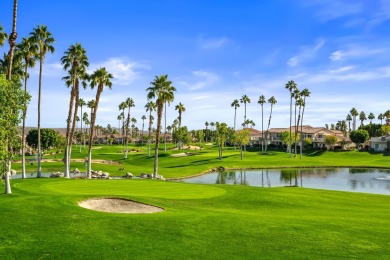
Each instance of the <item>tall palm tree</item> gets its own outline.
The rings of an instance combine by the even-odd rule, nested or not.
[[[300,94],[303,98],[302,109],[301,126],[301,138],[300,145],[300,159],[302,159],[302,155],[303,137],[303,118],[306,105],[306,98],[309,97],[310,97],[310,91],[306,88],[302,90]]]
[[[156,110],[156,105],[153,101],[149,101],[145,106],[147,113],[149,110],[149,120],[148,137],[148,156],[150,156],[150,147],[151,139],[152,121],[153,121],[152,116],[152,112]]]
[[[118,124],[118,133],[122,132],[121,131],[121,126],[120,126],[123,116],[122,112],[117,116]]]
[[[367,120],[367,118],[364,112],[365,111],[361,111],[359,115],[359,118],[361,122],[361,126],[365,125],[364,124],[364,120]]]
[[[92,90],[95,87],[97,87],[97,91],[96,95],[95,104],[93,108],[92,119],[91,117],[90,135],[89,139],[88,160],[88,166],[87,175],[89,179],[91,179],[91,175],[92,153],[92,144],[93,132],[96,119],[97,111],[99,103],[101,93],[102,93],[105,86],[111,89],[112,85],[111,79],[113,78],[112,74],[107,72],[105,68],[104,67],[94,71],[90,76],[91,83],[90,84]]]
[[[206,134],[205,139],[207,140],[208,129],[209,123],[207,121],[205,122]]]
[[[370,124],[372,124],[372,120],[375,119],[375,115],[371,112],[368,117],[369,121],[370,119]]]
[[[357,130],[356,129],[356,116],[360,115],[359,114],[357,110],[355,110],[357,109],[353,107],[350,111],[351,116],[352,114],[353,120],[353,131]]]
[[[144,122],[146,118],[145,114],[144,116],[143,114],[141,118],[142,120],[142,132],[141,141],[143,145],[144,128]]]
[[[380,119],[380,123],[382,126],[382,122],[385,117],[384,116],[382,113],[380,113],[377,118],[379,121]]]
[[[261,106],[262,116],[262,145],[261,143],[262,147],[262,151],[264,151],[264,136],[263,121],[263,106],[266,102],[266,99],[264,95],[261,95],[259,98],[258,102]]]
[[[84,136],[87,134],[87,128],[86,126],[90,124],[89,116],[87,112],[84,112],[82,119],[83,119],[85,125]],[[93,105],[90,100],[87,104],[87,107],[92,109],[93,107]],[[92,101],[94,102],[93,99]],[[84,140],[85,141],[85,137]],[[85,142],[83,143],[85,144]]]
[[[55,49],[53,45],[55,41],[51,34],[48,30],[46,26],[40,25],[33,29],[30,35],[37,51],[37,57],[39,61],[40,65],[39,74],[38,99],[38,125],[37,129],[38,133],[38,163],[37,178],[41,177],[41,158],[42,154],[41,147],[40,122],[41,101],[42,75],[43,63],[47,52],[54,53]]]
[[[127,98],[125,101],[125,107],[128,108],[127,121],[126,119],[125,136],[126,136],[125,143],[125,152],[124,156],[125,160],[127,158],[128,146],[128,131],[130,120],[130,109],[135,106],[134,100],[131,98]]]
[[[12,31],[10,35],[9,36],[9,43],[10,47],[9,54],[9,61],[8,72],[7,76],[9,80],[12,78],[12,70],[13,66],[12,65],[13,61],[14,51],[16,44],[17,34],[16,30],[17,12],[18,1],[16,0],[14,0],[13,11],[13,18]]]
[[[241,103],[244,103],[244,107],[245,111],[244,116],[244,122],[246,122],[246,104],[251,102],[251,101],[247,95],[243,95],[241,99],[240,100]]]
[[[175,106],[175,110],[177,110],[179,114],[178,119],[179,123],[179,127],[181,127],[182,117],[182,113],[186,111],[186,110],[183,104],[180,102],[179,104]]]
[[[273,95],[269,100],[268,98],[268,102],[271,106],[270,111],[270,115],[269,117],[267,129],[265,137],[266,137],[265,140],[266,140],[265,145],[265,151],[267,151],[268,145],[268,134],[271,121],[272,115],[273,107],[277,102],[277,101]]]
[[[29,76],[28,72],[28,68],[31,68],[35,66],[35,60],[36,52],[35,45],[33,45],[31,38],[23,38],[21,43],[16,46],[16,52],[21,56],[24,61],[24,93],[27,94],[27,83]],[[22,178],[26,178],[25,161],[25,151],[26,141],[25,126],[27,110],[27,103],[25,99],[23,106],[23,111],[22,120],[23,118],[22,127]]]
[[[121,102],[118,107],[120,111],[121,109],[122,111],[122,142],[124,155],[125,157],[125,150],[124,152],[125,146],[124,147],[125,141],[125,112],[126,104],[125,102]]]
[[[67,86],[71,87],[70,96],[69,108],[67,122],[66,140],[65,157],[65,178],[70,178],[70,168],[71,152],[72,142],[74,134],[76,123],[75,119],[77,115],[79,104],[79,82],[81,78],[83,86],[86,86],[85,80],[87,79],[86,70],[89,65],[88,57],[86,55],[86,51],[79,42],[74,45],[71,45],[65,52],[63,57],[61,58],[61,62],[64,70],[68,70],[69,75],[62,78],[65,80]]]
[[[131,117],[132,127],[132,132],[131,135],[133,139],[134,137],[134,132],[135,124],[137,123],[137,119],[133,117],[132,119]]]
[[[236,99],[231,103],[231,107],[234,107],[235,111],[234,116],[234,133],[236,129],[236,112],[238,107],[240,107],[239,101]]]
[[[147,88],[148,94],[147,96],[148,100],[152,99],[156,99],[157,113],[157,122],[156,141],[154,161],[154,177],[157,177],[158,171],[158,156],[159,140],[161,129],[161,121],[164,103],[166,102],[168,96],[174,96],[174,91],[176,91],[176,88],[172,86],[172,82],[168,80],[168,75],[162,75],[160,76],[155,76],[155,80],[151,82],[151,87]]]
[[[350,126],[352,119],[351,114],[348,114],[346,117],[346,121],[348,121],[349,129],[349,133],[351,130],[351,124]]]
[[[386,119],[386,124],[390,124],[390,110],[388,110],[383,114]]]
[[[290,138],[289,142],[291,145],[292,140],[291,136],[292,118],[292,104],[293,92],[296,88],[297,90],[297,84],[292,80],[291,80],[286,83],[285,88],[289,90],[290,94],[290,131],[289,129],[290,133],[289,139]],[[291,157],[291,147],[290,145],[289,154],[290,159]]]
[[[164,120],[164,151],[166,151],[166,134],[167,128],[166,121],[167,105],[170,106],[170,103],[174,101],[174,97],[173,92],[175,92],[168,89],[167,90],[164,95],[166,96],[164,98],[165,100]],[[169,86],[166,87],[168,88],[175,88],[171,85]]]
[[[304,107],[304,102],[302,97],[300,96],[298,100],[296,102],[296,106],[298,106],[298,116],[296,129],[295,134],[295,155],[296,157],[297,151],[297,144],[298,142],[296,141],[297,139],[298,131],[301,118],[301,112],[303,105]],[[300,135],[300,137],[304,136],[303,135],[301,130]],[[300,149],[301,148],[303,143],[301,141],[300,145]],[[299,139],[301,140],[301,138]]]
[[[296,88],[293,92],[293,96],[295,100],[294,111],[294,122],[295,126],[294,137],[295,135],[294,144],[294,157],[296,157],[297,153],[297,145],[296,138],[298,130],[297,115],[298,100],[300,99],[300,92],[298,88]]]
[[[0,23],[0,46],[3,46],[5,42],[5,40],[6,40],[8,36],[7,33],[5,33],[4,29],[1,25]]]
[[[83,145],[85,148],[85,137],[83,133],[83,106],[86,106],[86,102],[82,99],[80,97],[78,104],[79,102],[80,110],[80,114],[81,126],[80,124],[81,128],[81,132],[83,137]],[[80,152],[81,154],[81,149],[82,145],[80,145]]]

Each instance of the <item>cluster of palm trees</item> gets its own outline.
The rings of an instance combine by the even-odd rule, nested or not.
[[[358,112],[356,108],[353,107],[350,111],[350,113],[346,116],[346,120],[348,123],[349,127],[349,131],[351,131],[351,120],[352,122],[352,129],[353,131],[357,130],[356,127],[356,121],[358,115],[359,117],[360,122],[361,120],[360,127],[364,126],[364,121],[368,119],[370,120],[370,124],[372,124],[372,119],[373,121],[376,117],[371,111],[367,117],[364,111]],[[380,120],[380,124],[382,125],[384,119],[386,119],[386,123],[390,125],[390,110],[388,110],[383,113],[384,114],[380,113],[377,117],[377,119]]]
[[[306,88],[301,91],[300,92],[296,84],[292,79],[286,83],[285,87],[290,93],[290,114],[289,143],[292,144],[292,100],[295,99],[295,112],[294,116],[295,132],[295,147],[294,151],[295,153],[295,158],[297,154],[297,142],[296,141],[298,133],[299,124],[301,124],[300,132],[302,133],[303,123],[303,119],[306,102],[306,98],[310,96],[311,93]],[[302,158],[303,134],[300,134],[300,158]],[[289,156],[291,159],[292,152],[289,146]],[[297,115],[297,106],[298,108],[298,118]]]

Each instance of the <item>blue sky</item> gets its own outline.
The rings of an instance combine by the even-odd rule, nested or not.
[[[138,119],[137,127],[141,128],[141,116],[145,114],[146,90],[155,75],[168,74],[177,90],[174,101],[168,109],[167,119],[169,124],[178,116],[173,107],[181,101],[187,110],[183,115],[183,124],[192,129],[203,128],[205,122],[224,122],[233,127],[234,110],[230,105],[234,99],[238,99],[245,94],[250,97],[251,103],[247,105],[247,117],[256,123],[256,128],[261,129],[261,108],[257,102],[260,95],[275,96],[277,103],[273,111],[271,127],[287,127],[289,123],[289,92],[284,88],[288,80],[295,80],[299,89],[308,88],[312,95],[307,100],[304,123],[314,126],[322,126],[344,120],[352,107],[367,114],[373,112],[376,116],[390,108],[390,0],[290,0],[258,1],[154,0],[132,1],[110,0],[54,1],[50,0],[30,1],[19,1],[17,28],[19,39],[26,37],[38,24],[46,24],[56,40],[56,53],[47,55],[44,66],[42,97],[42,127],[64,127],[69,104],[69,92],[61,78],[65,73],[60,66],[60,58],[70,45],[79,42],[86,48],[89,58],[91,71],[102,66],[115,75],[112,90],[104,89],[98,111],[97,124],[117,126],[118,104],[131,96],[136,104],[130,115]],[[29,107],[27,125],[33,126],[37,124],[38,67],[30,72],[29,89],[33,97]],[[0,21],[5,30],[11,31],[12,0],[0,1]],[[87,101],[94,98],[95,90],[82,90],[81,97]],[[237,112],[237,124],[242,124],[245,107],[241,106]],[[265,117],[269,115],[270,106],[266,105],[264,109]],[[9,51],[6,44],[0,51]]]

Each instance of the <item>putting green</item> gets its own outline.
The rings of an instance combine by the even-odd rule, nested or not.
[[[220,196],[226,193],[225,189],[207,185],[203,185],[182,183],[158,181],[146,180],[69,180],[65,179],[57,180],[38,180],[36,178],[34,182],[38,181],[40,185],[34,185],[29,181],[25,181],[14,184],[19,189],[25,190],[33,193],[47,191],[57,193],[75,195],[88,195],[111,196],[125,196],[148,197],[172,199],[202,199]]]

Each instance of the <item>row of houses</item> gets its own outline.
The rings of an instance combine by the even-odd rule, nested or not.
[[[344,136],[343,132],[339,130],[330,130],[324,127],[314,127],[307,125],[304,126],[298,128],[299,133],[303,138],[301,139],[309,138],[312,142],[314,148],[320,149],[326,146],[325,141],[325,136],[336,136],[338,140],[337,146],[341,146],[345,149],[349,149],[355,147],[355,145],[348,136]],[[273,145],[279,147],[283,146],[282,135],[283,132],[289,132],[290,128],[271,128],[268,132],[268,136],[267,141],[268,145]],[[366,145],[367,145],[376,151],[384,151],[387,147],[387,143],[390,139],[390,135],[380,137],[372,137]],[[253,128],[248,128],[250,135],[250,143],[253,145],[261,145],[263,138],[263,132]],[[295,126],[291,127],[291,132],[295,134]]]

